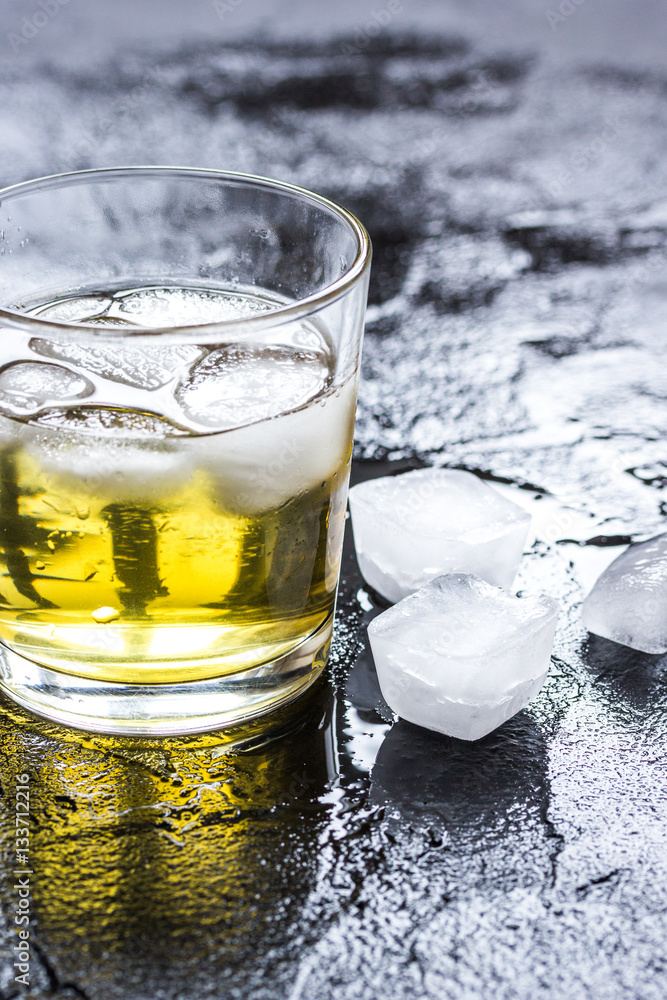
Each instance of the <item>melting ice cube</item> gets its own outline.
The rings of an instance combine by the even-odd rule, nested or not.
[[[258,423],[251,423],[223,433],[191,439],[202,465],[212,478],[219,503],[227,510],[246,516],[284,504],[292,497],[320,485],[334,475],[339,476],[326,536],[333,541],[344,524],[349,455],[352,437],[356,397],[356,381],[349,378],[345,385],[315,397],[307,406]]]
[[[582,619],[587,629],[595,634],[647,653],[667,653],[667,532],[642,543],[631,545],[614,560],[602,573],[582,606]]]
[[[189,419],[205,426],[217,429],[233,428],[263,420],[302,406],[325,388],[330,376],[329,368],[324,358],[315,352],[297,351],[286,347],[258,348],[242,345],[229,345],[213,351],[180,383],[175,392],[176,399]]]
[[[108,309],[107,316],[120,318],[138,326],[153,327],[171,327],[195,325],[240,319],[269,311],[282,304],[259,296],[219,290],[167,287],[127,289],[116,293]]]
[[[364,482],[353,487],[349,495],[356,551],[361,571],[368,584],[390,601],[399,601],[440,574],[459,572],[475,573],[491,583],[505,587],[511,586],[520,561],[531,520],[530,514],[500,495],[474,475],[458,470],[426,469]]]
[[[153,390],[171,381],[179,370],[203,356],[202,348],[192,344],[152,346],[131,346],[120,342],[110,345],[100,344],[93,346],[34,338],[30,343],[31,349],[40,355],[70,363],[110,381],[149,390]],[[117,325],[118,321],[111,319],[107,325]],[[99,325],[104,325],[100,319]]]
[[[517,598],[469,573],[438,577],[373,620],[367,628],[383,696],[394,712],[410,722],[461,739],[476,740],[492,731],[523,708],[539,692],[547,674],[558,612],[557,601],[546,595]]]
[[[50,404],[58,404],[64,401],[74,401],[92,394],[94,387],[84,376],[58,365],[26,361],[22,361],[8,364],[0,370],[0,411],[5,412],[9,415],[28,415],[37,411]]]

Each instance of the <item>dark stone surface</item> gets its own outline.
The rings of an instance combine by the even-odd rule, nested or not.
[[[13,801],[17,774],[31,773],[34,942],[30,990],[17,987],[7,949],[0,970],[1,997],[143,1000],[662,1000],[667,993],[667,669],[665,661],[586,636],[577,613],[585,589],[626,539],[646,538],[664,528],[667,283],[667,125],[664,3],[579,5],[552,29],[543,8],[524,3],[404,4],[377,38],[364,28],[372,13],[355,5],[228,4],[221,20],[211,4],[151,3],[133,9],[126,3],[66,6],[14,53],[7,37],[40,8],[12,1],[3,10],[0,80],[0,181],[5,184],[61,169],[134,162],[180,163],[255,171],[304,184],[345,202],[369,225],[376,251],[357,436],[358,477],[431,462],[475,470],[497,482],[535,487],[574,509],[527,554],[516,586],[550,591],[563,603],[550,678],[534,704],[494,734],[471,746],[392,721],[379,695],[363,636],[377,603],[364,591],[348,544],[333,659],[326,683],[280,721],[283,731],[230,756],[220,736],[156,743],[88,737],[32,720],[5,702],[0,720],[5,866],[1,944],[13,945]]]

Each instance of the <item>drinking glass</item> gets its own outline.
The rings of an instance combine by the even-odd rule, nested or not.
[[[156,735],[194,732],[246,722],[294,699],[317,679],[326,662],[331,635],[345,517],[360,355],[371,251],[365,228],[346,210],[317,195],[289,184],[237,173],[163,167],[131,167],[77,172],[39,179],[0,192],[0,687],[19,704],[43,716],[91,731]]]

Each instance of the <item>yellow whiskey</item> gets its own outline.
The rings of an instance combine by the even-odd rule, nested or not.
[[[130,337],[116,344],[32,340],[0,370],[0,640],[28,659],[58,670],[100,680],[158,684],[228,675],[280,657],[318,629],[332,613],[339,566],[354,419],[355,381],[335,386],[327,336],[315,327],[296,324],[271,342],[134,346]],[[45,318],[104,326],[176,325],[252,315],[276,305],[264,296],[191,289],[150,287],[53,300],[33,312]]]

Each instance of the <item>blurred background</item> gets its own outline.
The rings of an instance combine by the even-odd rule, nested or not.
[[[664,912],[667,902],[667,698],[663,660],[588,638],[579,620],[578,605],[597,573],[627,542],[663,531],[667,480],[666,245],[667,235],[667,5],[664,0],[275,0],[3,0],[0,9],[0,185],[88,166],[153,163],[251,171],[304,185],[346,204],[368,225],[375,251],[355,449],[357,478],[431,462],[471,470],[503,485],[552,498],[558,510],[526,559],[516,586],[549,591],[563,606],[551,676],[538,701],[491,737],[472,747],[395,723],[384,714],[365,642],[365,624],[375,611],[349,551],[343,576],[337,635],[328,685],[279,745],[230,760],[216,741],[146,748],[81,737],[29,719],[7,704],[0,715],[0,761],[5,789],[23,769],[35,774],[35,974],[29,991],[16,986],[10,961],[12,889],[5,885],[0,996],[100,1000],[190,1000],[195,998],[385,1000],[662,1000],[664,993]]]

